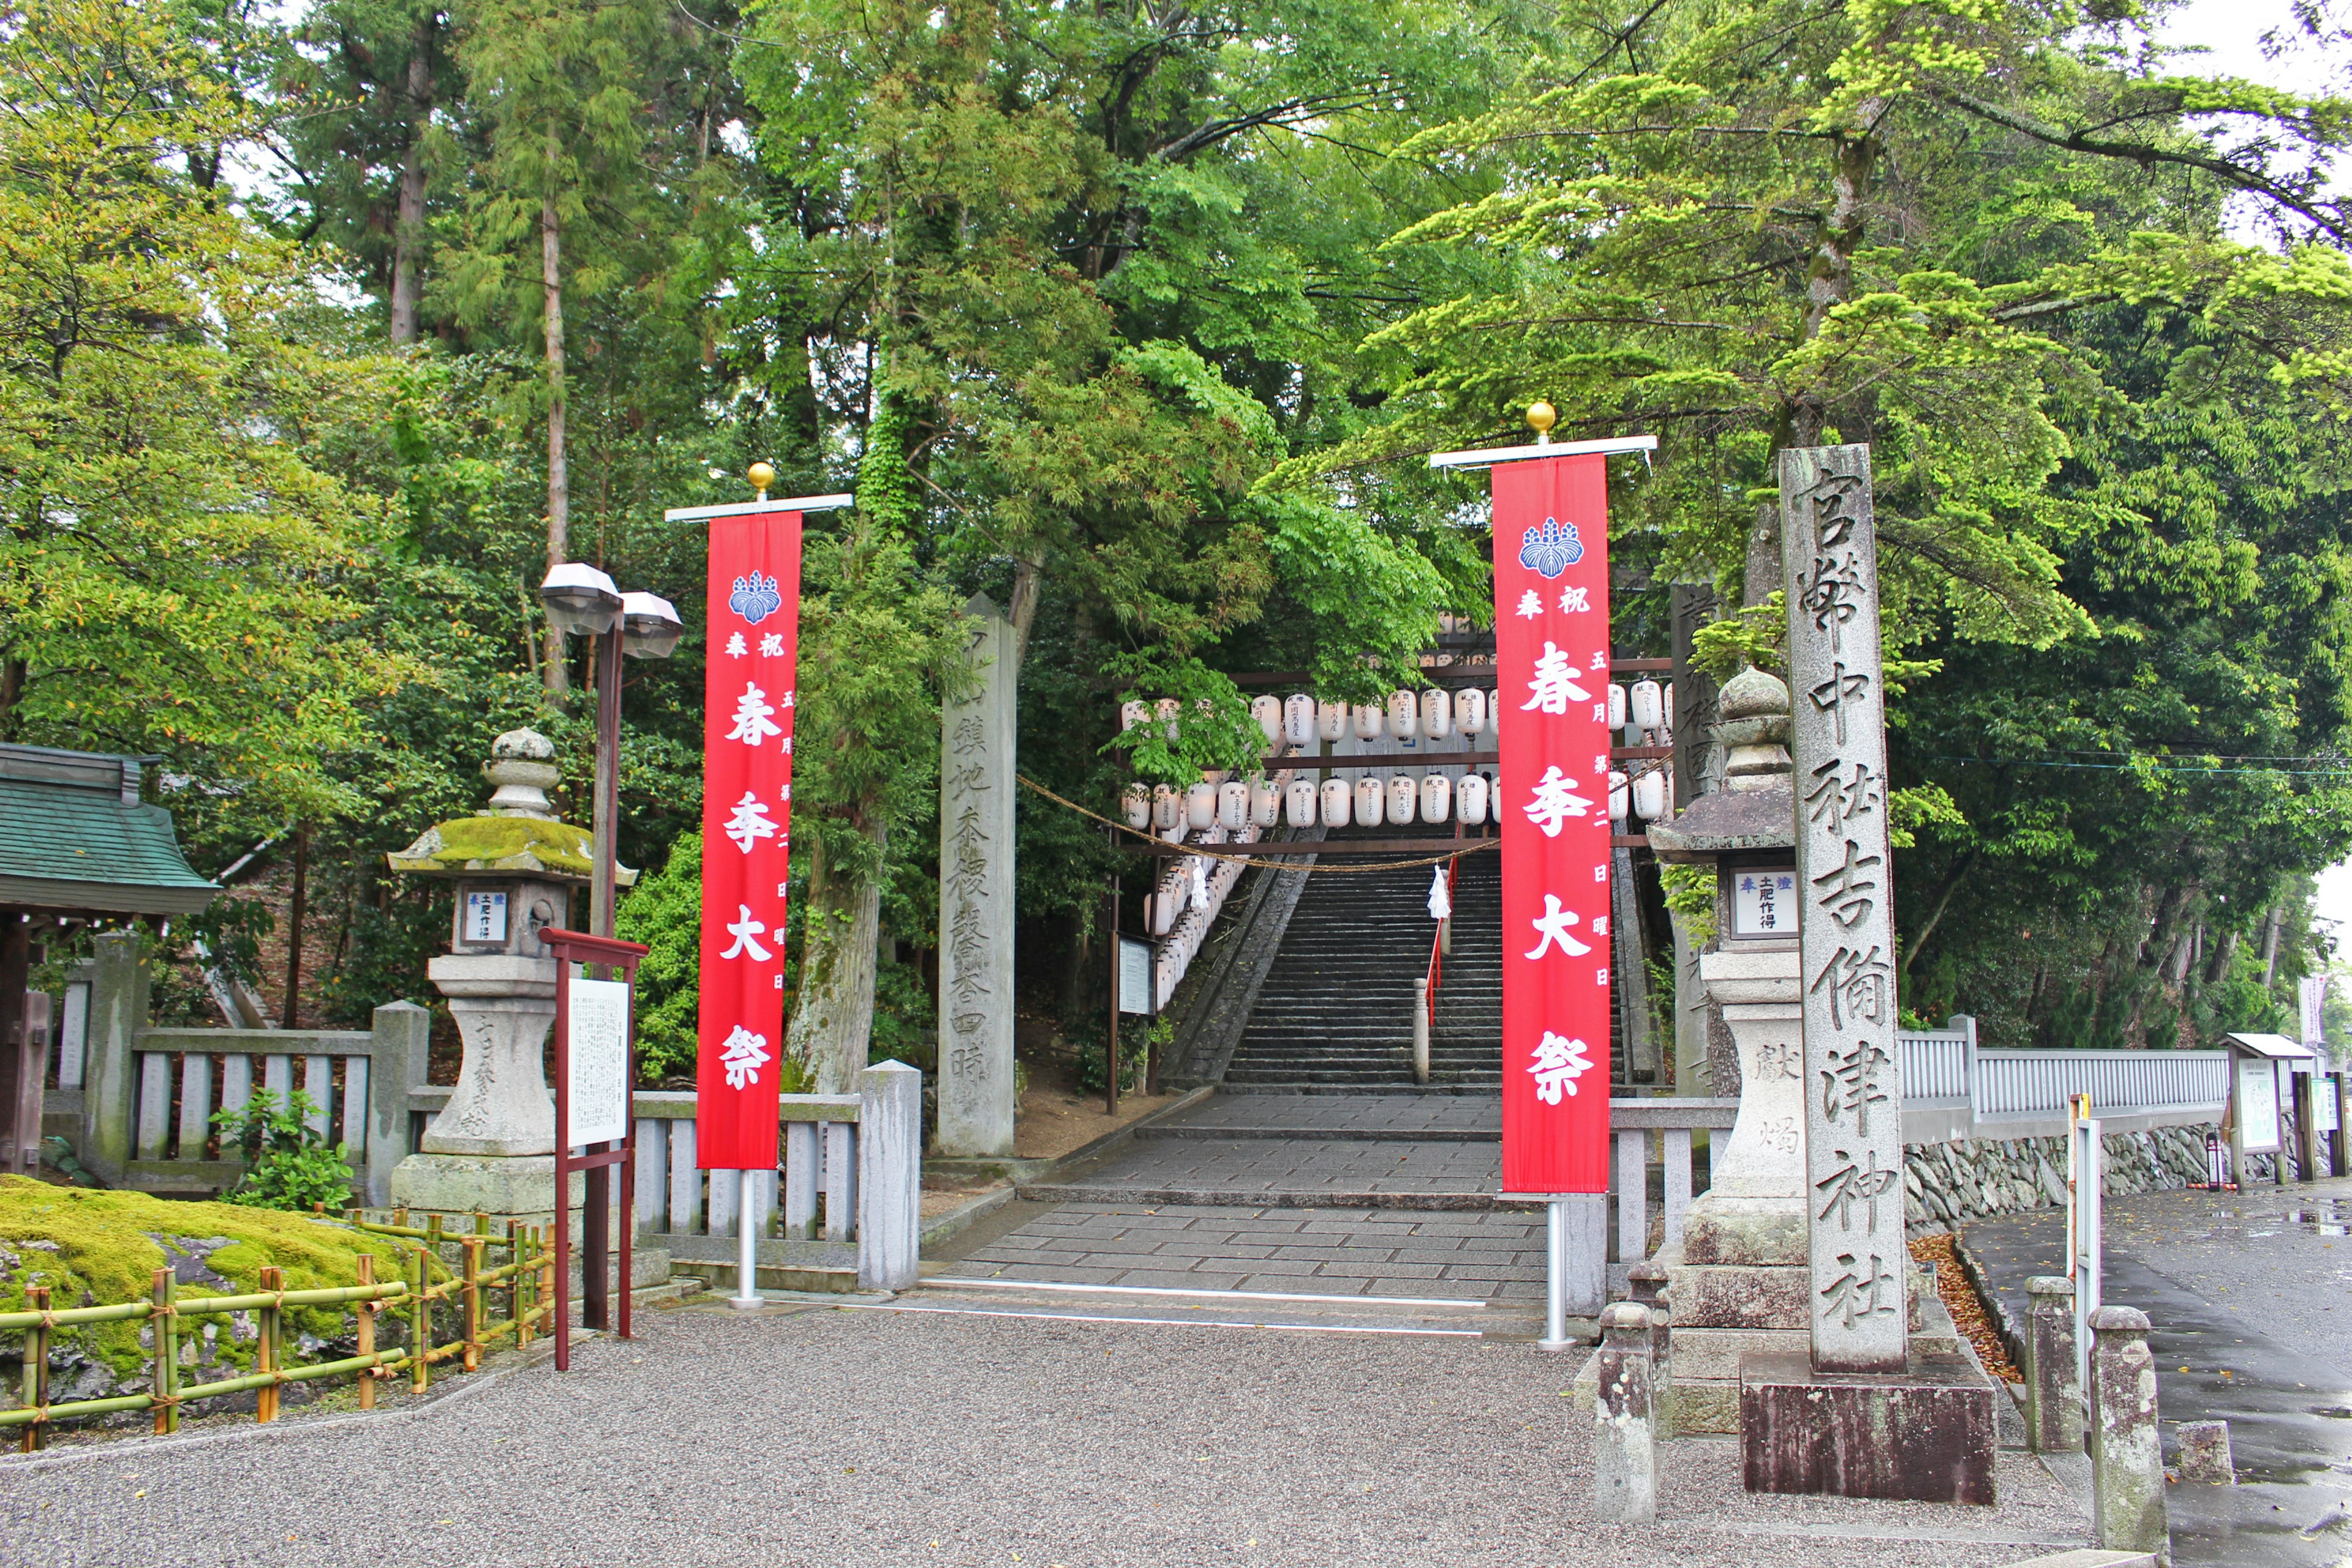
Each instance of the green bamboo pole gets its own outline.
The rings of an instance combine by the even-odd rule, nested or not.
[[[529,1343],[529,1327],[525,1306],[530,1295],[530,1284],[525,1269],[517,1268],[509,1289],[510,1318],[516,1324],[516,1346],[520,1350]],[[517,1220],[509,1219],[508,1226],[509,1242],[512,1259],[519,1264],[528,1256],[524,1245],[524,1228]]]
[[[480,1286],[482,1237],[475,1235],[462,1238],[465,1251],[463,1300],[465,1350],[463,1363],[464,1370],[470,1373],[478,1369],[480,1363],[482,1319]]]
[[[271,1294],[271,1304],[259,1309],[257,1314],[259,1327],[255,1377],[280,1371],[281,1321],[284,1310],[278,1303],[277,1294],[282,1283],[282,1272],[277,1266],[266,1266],[258,1271],[258,1283]],[[257,1418],[259,1423],[273,1423],[278,1417],[279,1402],[277,1379],[273,1376],[267,1384],[260,1386],[257,1405]]]
[[[178,1342],[175,1308],[176,1280],[174,1270],[168,1266],[155,1269],[152,1287],[153,1429],[156,1436],[168,1435],[178,1430],[179,1417],[176,1393],[177,1350]]]
[[[47,1403],[48,1361],[51,1331],[47,1320],[50,1296],[48,1286],[28,1288],[26,1295],[37,1321],[25,1333],[22,1403],[33,1412],[21,1438],[21,1451],[33,1452],[47,1447],[46,1407]]]

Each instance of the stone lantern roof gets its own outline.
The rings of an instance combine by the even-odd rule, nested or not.
[[[406,848],[386,857],[391,869],[402,873],[456,878],[509,873],[584,886],[593,875],[593,841],[590,831],[559,820],[545,792],[560,779],[551,742],[533,730],[520,729],[499,735],[482,772],[496,788],[483,814],[435,825]],[[614,879],[619,887],[634,886],[637,872],[616,865]]]
[[[1791,727],[1789,688],[1778,678],[1751,667],[1724,685],[1717,702],[1721,721],[1708,731],[1713,743],[1724,751],[1723,787],[1695,800],[1669,824],[1653,824],[1647,832],[1652,847],[1663,862],[1705,865],[1730,854],[1793,849],[1795,839],[1791,760],[1786,747]]]

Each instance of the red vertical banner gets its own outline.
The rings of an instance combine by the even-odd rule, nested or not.
[[[1610,626],[1604,457],[1593,455],[1505,462],[1491,468],[1493,495],[1502,892],[1503,1191],[1517,1194],[1593,1194],[1608,1190],[1611,1016],[1609,751]]]
[[[698,1098],[698,1164],[704,1169],[769,1170],[778,1165],[790,805],[803,518],[796,510],[712,518],[709,557]]]

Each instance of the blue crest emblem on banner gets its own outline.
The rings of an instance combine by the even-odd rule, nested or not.
[[[751,625],[756,626],[781,608],[782,599],[777,578],[771,576],[764,577],[756,570],[748,576],[734,579],[728,603],[729,606]]]
[[[1518,558],[1522,566],[1538,573],[1547,579],[1558,578],[1568,566],[1580,561],[1583,552],[1575,523],[1562,524],[1549,517],[1539,528],[1527,529]]]

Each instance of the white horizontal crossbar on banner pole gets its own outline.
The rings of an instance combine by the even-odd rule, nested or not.
[[[1637,436],[1574,442],[1546,443],[1510,447],[1459,451],[1432,455],[1427,461],[1433,468],[1478,468],[1507,462],[1558,457],[1654,451],[1657,442],[1655,436]]]
[[[665,521],[698,520],[787,511],[807,513],[844,509],[854,505],[855,498],[853,494],[833,494],[709,507],[669,509],[664,512]]]

